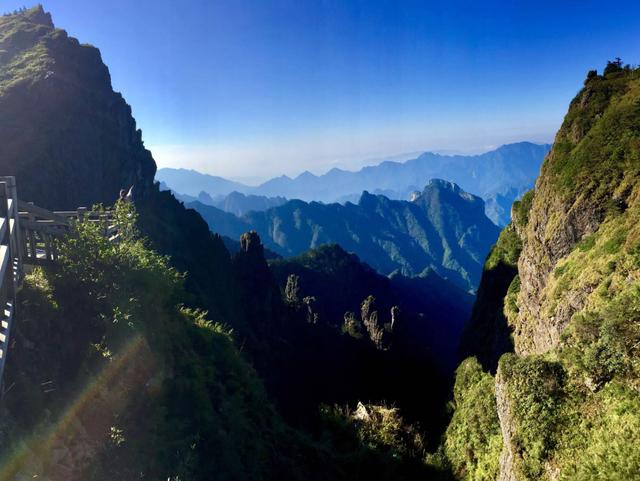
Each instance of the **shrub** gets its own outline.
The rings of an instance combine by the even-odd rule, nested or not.
[[[489,374],[484,372],[475,358],[468,358],[457,368],[453,402],[454,413],[446,432],[444,441],[445,453],[457,478],[466,481],[492,481],[497,478],[499,463],[499,456],[502,446],[502,437],[496,410],[495,385],[493,377]]]
[[[347,407],[331,406],[322,406],[321,411],[326,440],[338,448],[335,452],[337,456],[336,463],[345,467],[349,472],[357,473],[357,479],[402,480],[425,479],[441,479],[444,474],[424,463],[425,452],[424,441],[418,430],[403,419],[397,408],[387,406],[358,403],[357,407],[354,411]]]
[[[512,354],[506,354],[501,358],[499,370],[506,382],[513,421],[512,449],[521,454],[521,461],[516,463],[515,469],[524,480],[537,480],[542,478],[544,471],[544,463],[556,448],[559,434],[557,430],[560,419],[560,412],[565,374],[561,363],[546,360],[538,356],[518,357]]]
[[[122,234],[117,244],[104,239],[101,226],[87,222],[76,224],[60,246],[60,262],[47,270],[38,269],[25,279],[17,336],[30,349],[17,349],[12,377],[19,380],[7,404],[11,419],[21,425],[15,426],[13,439],[19,448],[21,434],[39,433],[33,425],[41,421],[46,411],[53,423],[64,416],[79,390],[89,400],[74,408],[72,426],[93,423],[92,405],[103,403],[109,408],[100,415],[109,421],[103,431],[104,438],[91,439],[96,452],[83,479],[136,479],[142,475],[151,479],[263,479],[266,473],[281,473],[294,466],[282,452],[286,431],[270,405],[259,380],[235,347],[229,329],[208,321],[204,312],[181,307],[184,276],[170,267],[167,259],[148,249],[135,230],[135,214],[130,205],[121,204],[115,214]],[[49,444],[34,434],[29,445],[36,451],[23,451],[27,463],[33,452],[47,460]],[[55,390],[43,397],[41,380],[50,379]],[[73,440],[73,430],[66,434]]]
[[[535,194],[535,190],[528,190],[519,201],[514,202],[512,210],[513,212],[513,220],[519,227],[523,227],[527,225],[529,218],[529,213],[533,204]]]
[[[637,286],[623,295],[616,297],[599,311],[587,311],[575,316],[565,335],[566,346],[563,351],[566,361],[577,374],[587,380],[591,388],[595,389],[616,376],[638,375],[637,358],[640,352],[640,290]]]
[[[570,447],[562,458],[563,471],[559,477],[560,481],[611,481],[636,479],[640,470],[640,399],[636,390],[618,383],[611,383],[589,403],[579,405],[579,412],[572,430],[568,434]]]
[[[522,242],[517,233],[513,224],[508,224],[503,230],[488,256],[484,267],[485,271],[495,269],[500,263],[511,267],[516,267],[522,247]]]

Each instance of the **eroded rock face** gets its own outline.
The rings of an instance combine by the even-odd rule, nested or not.
[[[568,255],[583,237],[596,231],[603,219],[602,208],[591,204],[590,199],[585,195],[575,199],[562,199],[545,177],[541,177],[536,187],[536,195],[529,217],[531,219],[522,233],[523,247],[518,263],[518,270],[521,286],[518,302],[519,311],[517,318],[512,322],[515,326],[514,335],[515,349],[518,354],[543,353],[557,346],[562,331],[569,321],[574,312],[582,306],[582,300],[589,292],[574,293],[572,302],[560,304],[556,310],[550,311],[545,308],[549,300],[547,286],[559,260]],[[553,162],[552,156],[546,162]]]
[[[0,17],[0,156],[0,174],[16,176],[20,198],[53,209],[72,209],[100,202],[110,206],[116,200],[120,189],[134,187],[135,196],[143,196],[152,188],[156,167],[150,152],[145,149],[130,108],[121,95],[112,89],[109,71],[102,61],[99,50],[89,45],[82,45],[63,30],[55,28],[48,13],[38,6],[22,14]]]
[[[498,370],[496,376],[496,399],[497,411],[502,433],[503,441],[503,448],[500,457],[500,469],[498,481],[517,481],[514,468],[514,452],[512,440],[513,432],[513,418],[505,380],[501,370]]]
[[[586,86],[574,100],[544,164],[535,188],[535,197],[528,215],[528,220],[518,232],[523,245],[518,264],[518,273],[521,284],[518,300],[518,314],[508,319],[514,330],[515,351],[520,354],[544,353],[557,346],[562,332],[575,312],[583,308],[586,297],[590,294],[592,288],[583,285],[580,289],[569,289],[561,300],[551,298],[555,269],[580,241],[596,231],[612,209],[625,210],[633,186],[635,171],[623,160],[627,154],[621,144],[611,144],[607,131],[615,130],[618,118],[631,114],[610,101],[615,95],[623,93],[627,87],[624,79],[618,84],[614,78],[592,78],[586,80]],[[598,82],[606,83],[606,88],[602,87],[595,93]],[[621,152],[608,152],[617,145]],[[599,129],[591,129],[598,124]]]

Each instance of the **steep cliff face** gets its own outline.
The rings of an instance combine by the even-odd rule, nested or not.
[[[529,214],[535,191],[529,191],[518,201],[514,202],[511,211],[511,221],[501,233],[496,243],[491,250],[485,264],[480,286],[470,319],[464,330],[460,347],[461,358],[475,356],[485,369],[495,372],[501,354],[514,351],[512,328],[507,318],[517,313],[516,297],[520,288],[520,279],[518,273],[518,262],[522,249],[523,232],[528,222]]]
[[[638,247],[637,219],[640,211],[640,72],[611,63],[602,76],[590,73],[584,87],[573,101],[551,151],[544,163],[526,219],[517,232],[523,246],[518,261],[517,287],[506,293],[504,313],[513,332],[514,349],[519,356],[506,356],[501,359],[496,380],[496,392],[504,444],[500,480],[543,479],[621,479],[638,473],[640,454],[630,443],[640,435],[637,430],[638,416],[627,417],[628,429],[620,430],[617,421],[604,435],[602,420],[627,415],[634,405],[630,400],[637,397],[638,315],[640,267],[635,253]],[[603,438],[620,447],[627,459],[614,468],[617,453],[609,452],[603,443]],[[598,453],[599,459],[589,459],[585,453]],[[573,417],[583,417],[583,421],[576,423]]]
[[[494,401],[503,438],[497,478],[501,481],[635,479],[640,471],[640,369],[640,240],[640,70],[610,62],[602,75],[590,71],[583,88],[574,99],[544,165],[534,190],[513,206],[513,223],[505,229],[486,263],[480,291],[462,348],[465,355],[476,355],[488,370],[496,369]],[[461,412],[452,423],[450,444],[460,439],[458,426],[470,423],[474,416]],[[460,466],[461,479],[485,480],[481,475],[466,475],[476,458],[472,456]],[[470,386],[459,398],[467,400],[478,396]],[[511,341],[511,347],[495,340]]]
[[[0,17],[0,140],[0,172],[4,175],[16,175],[22,198],[50,208],[70,209],[98,202],[112,204],[121,189],[133,186],[137,196],[143,196],[151,189],[156,168],[150,153],[144,147],[130,108],[121,95],[112,90],[108,69],[102,62],[99,50],[91,46],[81,45],[64,31],[54,27],[50,15],[39,6],[20,14]]]
[[[520,286],[517,315],[512,315],[516,351],[523,354],[545,352],[557,346],[562,332],[574,313],[584,306],[586,298],[597,284],[575,286],[563,295],[563,302],[554,302],[552,287],[555,283],[552,275],[560,260],[567,256],[579,242],[597,230],[605,219],[613,217],[627,209],[632,192],[638,181],[638,130],[640,83],[633,71],[611,70],[607,75],[587,77],[584,87],[572,102],[564,122],[555,140],[554,146],[544,163],[536,188],[528,222],[521,232],[523,247],[518,263]]]

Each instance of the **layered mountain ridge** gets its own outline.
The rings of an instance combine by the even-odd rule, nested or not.
[[[185,204],[196,202],[206,205],[216,207],[224,212],[232,214],[236,216],[241,216],[252,211],[263,211],[273,207],[279,206],[285,203],[287,199],[283,197],[269,197],[257,195],[246,195],[233,190],[230,194],[212,197],[203,190],[196,196],[191,196],[186,194],[182,194],[168,187],[164,182],[160,182],[160,190],[165,191],[171,191],[176,198]]]
[[[404,162],[388,161],[353,172],[335,168],[320,176],[305,172],[294,178],[283,176],[272,179],[256,187],[242,186],[236,183],[224,182],[221,178],[183,169],[159,169],[157,179],[164,182],[173,190],[181,194],[197,196],[200,191],[208,192],[211,196],[225,195],[234,190],[243,193],[272,197],[279,196],[307,201],[334,202],[356,201],[363,191],[378,193],[394,199],[407,200],[413,191],[420,190],[432,178],[441,178],[454,182],[467,191],[487,200],[486,213],[498,226],[508,223],[511,203],[532,187],[544,157],[550,146],[533,144],[527,141],[502,146],[495,150],[483,154],[467,156],[459,155],[452,156],[436,154],[428,152]]]
[[[325,204],[295,200],[262,212],[250,212],[239,218],[197,202],[186,205],[199,211],[214,232],[233,237],[246,230],[256,230],[268,248],[283,256],[298,255],[307,250],[325,244],[337,243],[348,251],[353,252],[379,272],[388,275],[397,270],[406,276],[415,276],[430,269],[467,290],[473,290],[478,286],[484,258],[498,235],[498,229],[484,214],[484,202],[480,198],[467,193],[451,182],[436,179],[429,182],[421,193],[412,201],[393,200],[383,196],[363,193],[358,204]]]

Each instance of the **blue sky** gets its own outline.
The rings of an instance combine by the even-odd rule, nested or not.
[[[640,63],[640,1],[473,1],[193,0],[181,2],[165,0],[45,0],[42,5],[53,14],[54,22],[82,42],[98,46],[112,74],[114,89],[121,91],[133,109],[145,141],[160,166],[191,167],[214,174],[249,180],[310,170],[319,174],[335,166],[351,168],[388,156],[425,150],[475,152],[518,140],[551,141],[571,98],[577,93],[588,69],[603,67],[607,59],[619,56],[630,63]],[[10,10],[25,3],[0,0],[1,10]]]

